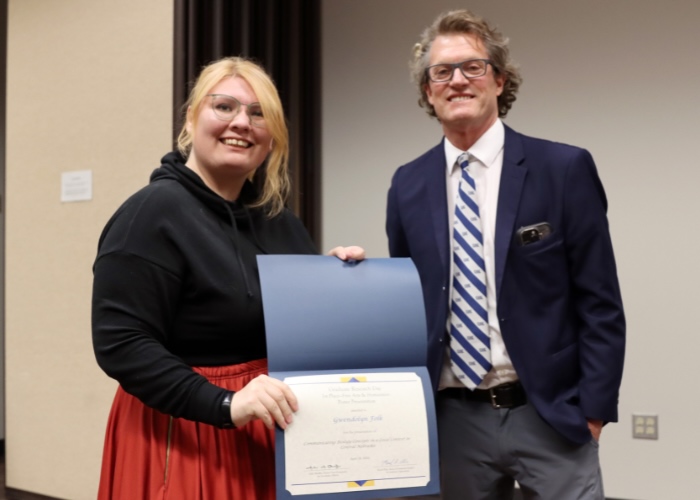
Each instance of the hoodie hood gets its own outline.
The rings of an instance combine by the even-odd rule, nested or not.
[[[228,222],[235,222],[239,229],[246,229],[252,225],[252,219],[263,215],[261,209],[249,209],[244,206],[255,201],[258,195],[256,188],[250,181],[246,180],[241,191],[239,198],[234,202],[226,200],[210,189],[196,173],[184,164],[186,160],[179,151],[174,151],[165,155],[161,161],[161,166],[153,171],[150,177],[151,184],[165,179],[177,181],[205,205],[222,219]]]
[[[164,180],[174,180],[183,186],[195,197],[212,211],[231,229],[228,233],[236,258],[244,280],[248,297],[252,299],[250,280],[239,249],[241,236],[241,231],[248,233],[251,240],[263,253],[268,253],[259,240],[256,234],[253,216],[258,217],[264,216],[260,209],[249,210],[245,205],[255,200],[257,196],[256,190],[252,183],[246,180],[242,189],[238,200],[232,202],[225,199],[210,189],[196,173],[185,165],[185,158],[177,150],[165,155],[161,161],[161,166],[152,172],[150,179],[151,184]]]

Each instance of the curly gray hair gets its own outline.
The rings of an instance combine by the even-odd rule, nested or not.
[[[498,98],[499,117],[505,117],[516,98],[517,93],[522,81],[519,69],[510,56],[508,45],[508,39],[484,19],[467,10],[456,10],[440,14],[430,26],[424,30],[421,36],[421,41],[414,46],[413,57],[410,64],[412,80],[417,84],[420,94],[419,105],[424,108],[430,116],[437,117],[433,106],[429,103],[426,92],[426,88],[429,82],[426,70],[429,65],[430,51],[433,42],[437,36],[452,34],[467,34],[476,35],[485,46],[494,71],[505,77],[504,90]]]

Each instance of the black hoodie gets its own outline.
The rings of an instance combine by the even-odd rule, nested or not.
[[[256,254],[312,254],[317,252],[302,223],[288,210],[270,220],[262,210],[244,207],[257,196],[253,184],[246,182],[237,202],[228,202],[208,188],[196,173],[186,167],[180,154],[173,151],[163,158],[161,167],[152,172],[150,184],[129,198],[110,219],[101,235],[94,270],[92,317],[93,343],[98,365],[128,392],[148,405],[166,414],[215,425],[221,425],[220,404],[226,392],[192,371],[190,366],[220,366],[240,363],[266,357],[264,326]]]

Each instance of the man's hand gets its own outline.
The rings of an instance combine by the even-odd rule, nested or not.
[[[599,441],[602,430],[603,424],[603,420],[593,419],[587,419],[589,429],[592,435],[596,442]]]
[[[329,256],[335,256],[345,261],[350,260],[354,260],[359,261],[365,259],[365,251],[362,247],[356,246],[349,246],[347,247],[339,246],[330,250],[327,254]]]

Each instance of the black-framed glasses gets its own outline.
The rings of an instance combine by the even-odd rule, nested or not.
[[[214,113],[217,118],[223,121],[232,121],[237,115],[245,105],[250,124],[257,127],[265,127],[265,120],[261,104],[258,102],[247,104],[242,103],[235,97],[223,94],[209,94],[206,96],[211,97],[211,106]]]
[[[429,66],[426,70],[429,79],[435,82],[446,82],[451,80],[454,74],[454,70],[458,68],[464,77],[468,79],[477,78],[485,75],[489,64],[494,65],[489,59],[470,59],[455,63],[442,63]]]

